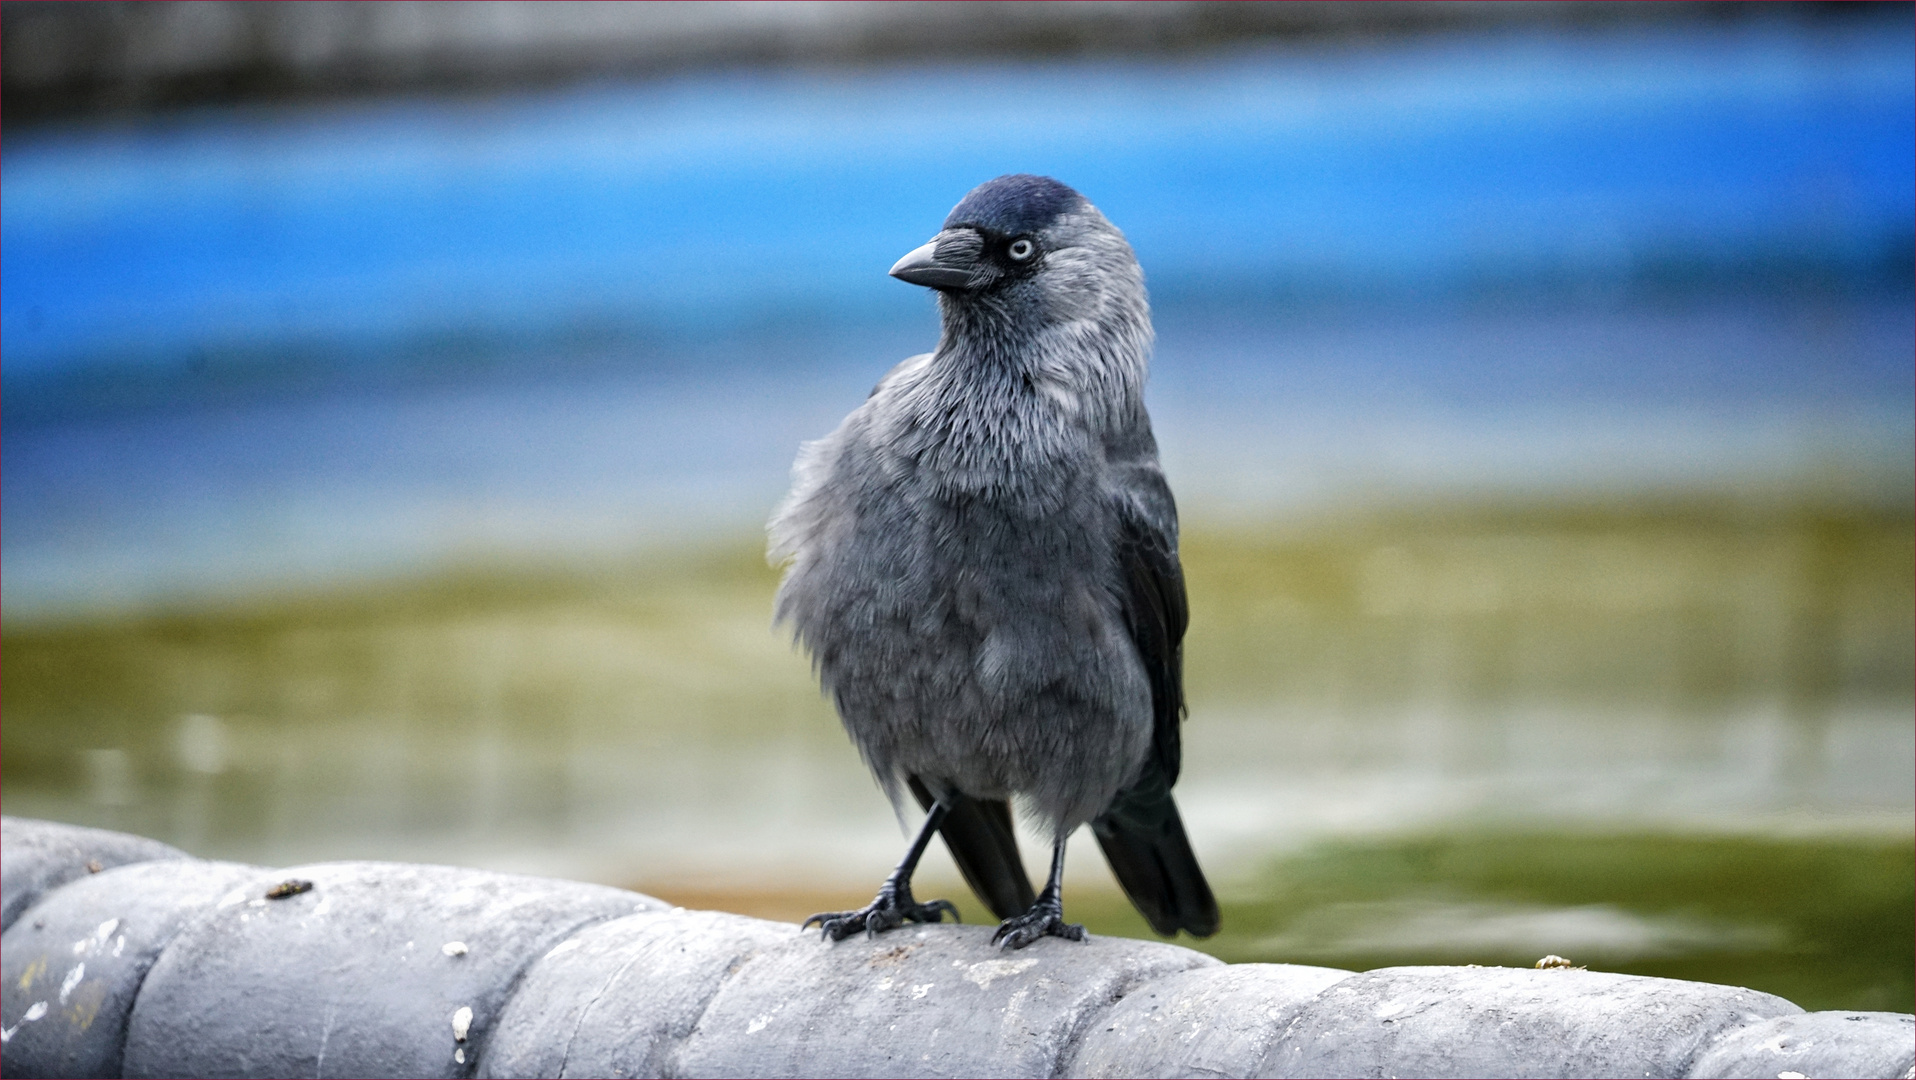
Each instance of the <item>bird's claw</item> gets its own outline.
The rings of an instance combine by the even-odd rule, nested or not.
[[[939,899],[924,903],[917,903],[907,891],[882,890],[870,906],[854,911],[818,913],[811,916],[800,926],[802,931],[816,924],[820,926],[823,940],[839,941],[862,931],[869,937],[908,923],[938,923],[948,913],[953,922],[961,922],[957,909],[949,900]]]
[[[917,905],[919,916],[912,918],[912,921],[931,922],[941,922],[943,914],[949,914],[953,923],[963,923],[958,911],[953,903],[945,899],[938,899]]]
[[[1061,905],[1048,904],[1042,898],[1031,909],[1002,923],[992,937],[992,943],[1008,950],[1021,949],[1046,936],[1055,936],[1074,941],[1085,941],[1086,933],[1081,924],[1070,924],[1063,921]]]
[[[844,924],[856,920],[862,924],[864,913],[855,911],[814,913],[801,924],[801,931],[808,930],[815,924],[821,927],[822,935],[833,940],[841,939],[854,930],[846,930],[834,937],[834,932],[841,930]]]

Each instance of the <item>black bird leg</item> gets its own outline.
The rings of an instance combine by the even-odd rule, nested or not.
[[[960,921],[957,910],[951,902],[941,899],[922,904],[915,901],[910,889],[910,879],[927,846],[950,810],[943,802],[936,802],[931,808],[924,823],[904,858],[883,884],[873,902],[865,908],[854,911],[820,913],[810,916],[800,927],[805,930],[815,923],[820,924],[823,938],[836,942],[863,930],[869,937],[909,922],[940,922],[944,913],[949,913],[955,923]]]
[[[1083,941],[1087,935],[1082,925],[1065,923],[1063,919],[1061,893],[1065,848],[1065,840],[1061,838],[1054,845],[1051,873],[1046,885],[1032,906],[1025,913],[1003,921],[991,940],[1005,949],[1020,949],[1046,936],[1056,936],[1075,941]]]

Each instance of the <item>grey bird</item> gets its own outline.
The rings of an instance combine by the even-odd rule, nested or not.
[[[1142,398],[1153,333],[1141,269],[1124,235],[1076,191],[1046,176],[1002,175],[974,189],[954,208],[935,239],[900,258],[890,275],[937,291],[943,331],[937,349],[898,364],[832,434],[801,447],[791,492],[769,523],[771,560],[787,565],[775,610],[809,652],[852,740],[902,816],[907,791],[928,813],[905,857],[867,908],[812,916],[830,941],[958,914],[949,900],[915,901],[909,880],[933,833],[941,832],[965,880],[1002,922],[993,942],[1019,949],[1047,935],[1083,940],[1083,927],[1064,922],[1060,884],[1067,836],[1088,821],[1123,889],[1160,935],[1215,933],[1220,915],[1170,794],[1180,768],[1181,645],[1188,618],[1174,506]],[[1035,897],[1020,859],[1008,800],[1014,798],[1052,841],[1051,875]]]

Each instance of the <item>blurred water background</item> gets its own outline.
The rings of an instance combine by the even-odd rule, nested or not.
[[[1193,613],[1182,806],[1226,902],[1219,956],[1370,967],[1405,962],[1528,963],[1550,951],[1605,968],[1743,983],[1819,1007],[1912,1009],[1916,724],[1912,487],[1916,482],[1915,152],[1911,6],[1287,5],[57,5],[6,4],[0,226],[0,603],[5,811],[142,832],[203,854],[272,864],[361,856],[458,863],[610,881],[688,902],[789,918],[861,902],[899,853],[898,826],[771,616],[761,531],[799,441],[827,432],[891,364],[936,342],[931,298],[884,275],[972,185],[1008,170],[1050,173],[1081,189],[1132,237],[1152,289],[1160,338],[1149,399],[1183,518]],[[1073,913],[1099,932],[1146,934],[1085,843],[1071,862]],[[939,851],[924,872],[982,918]]]

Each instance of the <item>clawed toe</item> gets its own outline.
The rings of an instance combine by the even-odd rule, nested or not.
[[[871,909],[856,911],[818,913],[811,916],[801,925],[801,931],[808,929],[815,924],[819,925],[824,939],[834,941],[839,941],[866,928]]]
[[[840,912],[836,913],[816,913],[808,917],[801,925],[801,930],[809,929],[815,924],[824,925],[841,918],[850,913]]]
[[[1074,941],[1085,941],[1086,933],[1081,924],[1070,924],[1063,921],[1061,911],[1048,910],[1040,906],[1002,923],[993,935],[992,942],[1004,949],[1013,950],[1021,949],[1046,936],[1055,936]]]
[[[890,892],[882,891],[872,904],[857,911],[819,913],[811,916],[801,925],[801,932],[816,924],[820,926],[823,940],[839,941],[863,931],[869,937],[895,928],[907,922],[922,923],[938,923],[948,913],[953,922],[961,922],[956,907],[948,900],[940,899],[918,904],[906,892],[903,896]]]

